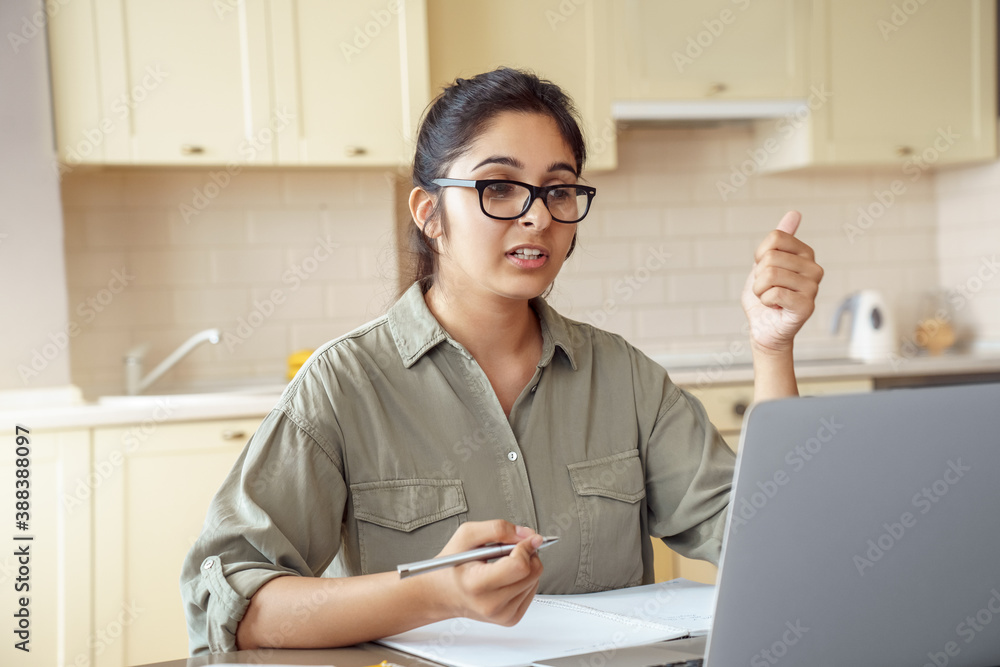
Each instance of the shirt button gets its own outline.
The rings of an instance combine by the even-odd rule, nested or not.
[[[203,568],[207,570],[212,568],[214,564],[214,561],[210,559],[206,559],[203,564]]]
[[[535,393],[538,387],[537,383],[536,385],[532,386],[531,391],[530,389],[531,393]]]
[[[508,453],[507,458],[512,462],[517,460],[518,456],[516,452],[512,451]]]

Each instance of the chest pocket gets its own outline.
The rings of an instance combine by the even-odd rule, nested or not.
[[[468,509],[461,480],[409,479],[359,483],[350,486],[358,529],[359,555],[363,574],[394,570],[397,564],[434,557],[440,551],[466,517]]]
[[[645,494],[644,475],[637,449],[597,459],[568,465],[570,476],[575,493],[581,528],[581,562],[576,584],[579,589],[595,591],[638,585],[642,582],[643,570],[641,551],[641,514]]]

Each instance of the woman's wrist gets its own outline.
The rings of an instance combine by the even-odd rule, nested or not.
[[[754,398],[755,402],[798,395],[798,391],[794,368],[793,348],[790,344],[788,348],[779,350],[761,347],[751,342],[754,370]]]

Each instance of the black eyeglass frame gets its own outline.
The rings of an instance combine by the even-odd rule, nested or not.
[[[441,178],[433,179],[432,183],[442,186],[452,186],[474,188],[479,191],[479,201],[482,212],[490,218],[500,220],[515,220],[524,215],[531,207],[536,199],[540,198],[554,221],[566,224],[575,224],[584,219],[589,212],[593,199],[596,194],[596,187],[575,184],[561,184],[546,186],[537,186],[509,179],[491,179],[477,180]],[[486,210],[483,200],[483,194],[486,188],[492,185],[502,183],[512,184],[526,188],[530,195],[523,209],[516,215],[509,217],[503,217],[491,214]],[[574,188],[585,193],[587,197],[587,206],[583,213],[578,219],[571,221],[562,220],[556,217],[548,207],[547,196],[549,192],[563,188]]]

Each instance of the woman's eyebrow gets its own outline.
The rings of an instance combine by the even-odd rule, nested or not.
[[[547,172],[562,171],[568,171],[574,175],[578,175],[576,169],[567,163],[563,162],[555,162],[548,166]]]
[[[520,161],[513,157],[498,155],[494,155],[485,159],[472,168],[472,172],[487,164],[497,164],[512,167],[520,170],[524,170],[524,164]]]
[[[491,164],[496,164],[511,167],[522,171],[525,167],[523,162],[512,156],[494,155],[483,160],[472,168],[472,171],[476,171],[481,167]],[[550,173],[558,171],[566,171],[574,175],[578,175],[576,169],[568,163],[557,161],[549,165],[546,171]]]

